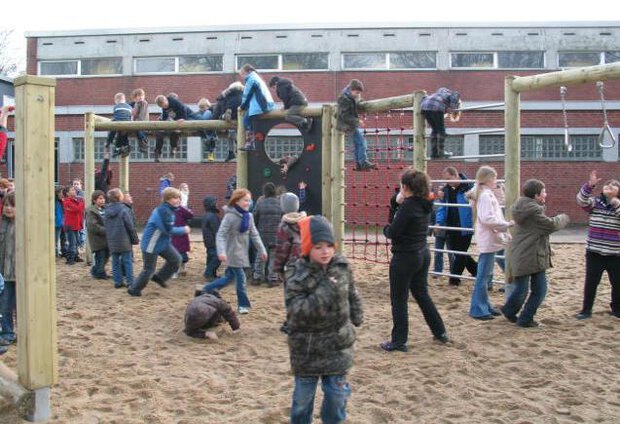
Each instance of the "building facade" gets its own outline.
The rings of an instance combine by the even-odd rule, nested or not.
[[[59,183],[66,184],[73,177],[83,178],[83,123],[85,111],[110,117],[114,94],[143,87],[151,104],[157,94],[177,93],[184,102],[195,108],[198,97],[213,99],[237,78],[236,71],[243,63],[252,63],[266,80],[275,74],[291,78],[305,93],[312,104],[332,103],[352,77],[364,81],[366,100],[401,95],[422,89],[430,92],[444,86],[460,91],[466,106],[503,102],[504,78],[508,75],[528,75],[620,61],[620,22],[587,23],[511,24],[333,25],[261,26],[42,32],[28,33],[27,73],[57,78],[56,117],[57,172]],[[602,176],[619,178],[619,147],[602,148],[597,141],[604,122],[600,93],[594,84],[568,87],[565,101],[566,123],[558,89],[546,89],[522,95],[522,180],[535,176],[547,182],[550,213],[566,211],[574,222],[583,222],[588,218],[575,206],[574,196],[593,168]],[[161,163],[154,163],[151,154],[131,153],[130,185],[139,218],[144,221],[157,201],[158,176],[174,171],[178,182],[188,182],[191,191],[190,202],[199,211],[205,194],[215,194],[222,200],[228,177],[235,173],[235,163],[225,163],[226,143],[217,146],[216,163],[209,163],[198,136],[182,139],[180,152],[173,158],[165,151]],[[503,153],[503,134],[470,134],[477,130],[503,127],[503,107],[466,112],[459,122],[448,123],[449,151],[466,155]],[[405,118],[366,117],[371,158],[380,155],[379,147],[411,137],[411,111],[405,111]],[[300,135],[294,128],[281,128],[269,135],[267,149],[272,160],[298,151]],[[613,133],[617,136],[620,125],[620,81],[607,81],[604,88],[605,106]],[[472,176],[482,160],[434,161],[428,164],[431,177],[438,178],[444,166],[454,166]],[[564,145],[564,125],[569,127],[574,149],[570,153]],[[96,160],[101,160],[105,133],[97,133]],[[502,175],[503,159],[483,161],[495,166]],[[151,119],[156,119],[160,109],[150,105]],[[394,132],[379,131],[378,126],[391,126]],[[406,151],[399,159],[409,160],[411,153]],[[400,171],[392,168],[394,182]],[[369,204],[374,195],[368,190]]]

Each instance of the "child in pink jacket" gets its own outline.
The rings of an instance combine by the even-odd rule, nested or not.
[[[470,195],[474,217],[474,225],[479,255],[478,269],[469,312],[471,317],[481,320],[490,320],[502,314],[490,304],[487,289],[493,278],[493,273],[495,254],[505,248],[504,244],[509,240],[508,228],[514,225],[514,221],[505,221],[499,202],[492,191],[496,184],[497,173],[492,167],[482,166],[476,174],[476,184]]]

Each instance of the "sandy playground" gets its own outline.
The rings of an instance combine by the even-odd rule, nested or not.
[[[584,264],[584,245],[555,245],[555,268],[551,270],[548,296],[538,315],[545,328],[521,329],[501,318],[485,323],[467,317],[472,282],[453,288],[444,279],[430,280],[431,292],[454,341],[451,345],[435,344],[414,302],[410,304],[410,352],[385,353],[377,345],[388,337],[391,327],[386,265],[354,263],[356,279],[364,301],[365,322],[358,332],[355,366],[349,376],[353,391],[348,406],[350,423],[617,423],[620,416],[619,320],[606,313],[610,287],[606,276],[601,285],[592,319],[582,322],[572,319],[580,306]],[[84,263],[69,267],[58,261],[58,313],[59,383],[52,392],[53,423],[179,423],[287,423],[293,382],[290,374],[286,337],[278,331],[284,315],[281,289],[249,286],[249,295],[254,307],[250,315],[241,316],[242,331],[234,335],[227,325],[218,327],[219,341],[189,339],[182,331],[183,313],[204,267],[204,247],[194,242],[188,276],[173,281],[167,290],[150,283],[140,299],[129,297],[124,290],[114,290],[112,282],[92,280]],[[15,347],[1,359],[11,367],[16,367]],[[13,413],[5,413],[0,419],[3,423],[22,423]],[[225,298],[235,304],[234,290],[232,286],[222,291]],[[318,393],[314,419],[319,423],[318,412],[322,395]],[[495,290],[491,297],[499,305],[503,296]],[[140,253],[136,252],[136,269],[141,267]]]

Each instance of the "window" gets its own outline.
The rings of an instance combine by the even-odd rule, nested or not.
[[[546,160],[550,161],[559,160],[583,161],[598,160],[602,160],[602,149],[598,144],[598,135],[571,135],[571,141],[573,148],[571,152],[566,149],[563,135],[522,135],[521,140],[521,158],[524,160]],[[500,135],[482,135],[478,138],[480,143],[479,148],[480,154],[499,154],[504,153],[504,136]]]
[[[323,53],[304,53],[302,54],[282,54],[282,70],[328,70],[328,55]]]
[[[130,160],[134,162],[142,161],[149,162],[154,161],[154,156],[153,152],[155,147],[155,141],[154,137],[149,137],[148,142],[149,142],[148,153],[141,153],[138,149],[137,140],[132,135],[130,138],[130,145],[131,149]],[[177,155],[173,158],[170,153],[169,142],[165,141],[162,149],[162,153],[159,160],[166,161],[183,161],[187,160],[187,138],[182,136],[179,140]],[[73,162],[84,162],[84,137],[73,137]],[[102,161],[103,159],[104,146],[107,140],[107,137],[95,137],[95,162]],[[118,161],[118,158],[112,158],[112,161]]]
[[[620,51],[609,51],[605,52],[605,63],[609,63],[620,62]]]
[[[451,68],[495,68],[494,53],[451,53]]]
[[[223,57],[220,55],[215,55],[211,56],[185,56],[179,58],[179,72],[221,72],[223,69]]]
[[[265,150],[269,158],[276,163],[283,157],[290,157],[294,155],[300,157],[304,150],[304,140],[301,134],[296,129],[295,134],[289,135],[274,135],[268,134],[265,140]]]
[[[245,55],[240,55],[236,57],[237,65],[237,69],[241,68],[246,63],[251,65],[258,70],[282,70],[286,71],[305,70],[327,70],[329,65],[328,53],[288,53],[286,54]]]
[[[599,65],[601,62],[601,56],[602,56],[600,52],[559,52],[559,68],[581,67]]]
[[[408,52],[391,52],[387,53],[381,52],[353,53],[344,53],[342,56],[342,64],[344,69],[421,69],[436,68],[436,52],[430,51],[410,51]]]
[[[65,60],[57,61],[43,61],[39,62],[39,75],[51,75],[55,76],[68,75],[86,75],[90,76],[95,75],[117,75],[122,74],[122,58],[99,58],[97,59]]]
[[[540,69],[544,68],[544,51],[507,51],[505,52],[497,52],[497,60],[498,68],[517,69],[521,69],[536,68]]]
[[[122,74],[122,58],[110,58],[106,59],[81,59],[81,75],[101,75],[118,74]]]
[[[174,73],[176,69],[176,57],[153,57],[151,58],[136,58],[134,64],[136,74],[137,73]]]

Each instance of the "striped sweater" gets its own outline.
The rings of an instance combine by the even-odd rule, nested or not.
[[[602,195],[595,197],[592,196],[593,187],[586,183],[581,188],[577,196],[577,203],[590,215],[586,250],[607,256],[613,255],[620,256],[620,205],[614,206],[608,203],[606,197]]]

